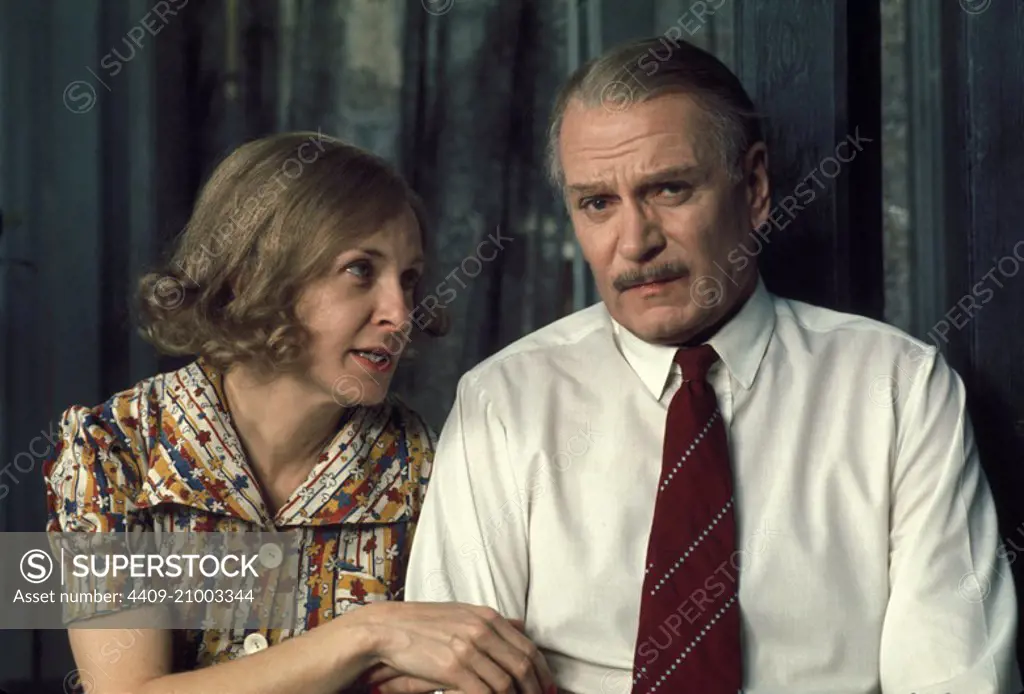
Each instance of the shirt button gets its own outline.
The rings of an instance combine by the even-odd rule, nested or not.
[[[251,655],[261,651],[268,647],[268,642],[262,633],[253,633],[246,636],[244,643],[244,650],[247,655]]]
[[[274,569],[281,565],[283,558],[283,553],[281,549],[278,545],[270,543],[263,544],[259,551],[259,559],[261,564],[268,569]]]

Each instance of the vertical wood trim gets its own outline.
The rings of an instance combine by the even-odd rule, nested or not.
[[[759,259],[768,286],[778,294],[881,319],[884,297],[882,253],[880,99],[880,21],[878,4],[841,1],[827,3],[787,0],[768,3],[736,0],[737,43],[737,73],[764,116],[772,171],[773,203],[776,207],[804,181],[815,196],[791,216],[779,212],[780,228],[772,228]],[[870,139],[849,163],[822,165],[828,157],[834,157],[837,145],[857,132]]]
[[[880,320],[884,318],[885,277],[884,270],[882,156],[882,122],[881,9],[880,2],[865,3],[858,0],[837,1],[836,27],[838,51],[835,79],[837,93],[842,95],[834,142],[839,143],[846,134],[858,133],[872,140],[848,163],[843,163],[844,171],[837,181],[840,201],[835,222],[837,241],[836,259],[838,264],[839,304],[848,310]]]
[[[945,241],[947,233],[946,208],[948,204],[944,195],[936,195],[944,186],[946,166],[943,143],[947,110],[943,101],[942,58],[942,10],[930,0],[907,0],[906,9],[907,43],[907,81],[909,93],[908,116],[908,161],[910,229],[911,287],[910,325],[912,333],[919,338],[931,341],[930,333],[946,309],[947,290]]]
[[[1024,124],[1024,94],[1020,89],[1024,76],[1024,3],[991,3],[975,14],[956,6],[943,9],[944,96],[950,117],[944,136],[947,181],[945,186],[947,262],[945,270],[949,280],[942,309],[947,335],[939,341],[967,384],[969,408],[981,457],[997,505],[1002,535],[1017,544],[1024,529],[1024,510],[1019,503],[1024,477],[1020,462],[1024,457],[1024,337],[1020,329],[1024,319],[1024,232],[1018,219],[1022,197],[1017,171],[1024,165],[1024,141],[1018,136]],[[1011,562],[1018,593],[1018,619],[1024,619],[1024,562]],[[1018,663],[1024,663],[1024,634],[1018,634]]]

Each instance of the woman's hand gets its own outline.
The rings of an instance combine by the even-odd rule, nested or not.
[[[428,692],[435,689],[452,689],[468,694],[547,694],[554,690],[554,681],[546,662],[534,644],[512,623],[491,608],[455,603],[378,602],[365,606],[346,615],[346,619],[357,620],[372,633],[375,661],[384,666],[372,672],[368,681],[375,684],[385,694]]]

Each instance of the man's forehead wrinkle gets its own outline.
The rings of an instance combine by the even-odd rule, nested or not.
[[[631,168],[645,172],[676,166],[697,164],[699,159],[697,149],[689,146],[681,140],[673,143],[664,143],[658,146],[654,152],[638,163],[632,162],[621,164],[612,163],[600,168],[600,172],[609,171],[616,171],[627,165]],[[587,164],[591,166],[599,166],[609,160],[615,160],[630,152],[624,150],[636,150],[625,143],[610,147],[590,146],[577,148],[579,153],[587,154],[586,161],[582,162],[576,160],[576,164]]]
[[[676,148],[693,149],[693,143],[691,138],[677,126],[654,130],[647,130],[636,132],[624,137],[614,137],[610,133],[599,139],[606,141],[598,143],[576,141],[573,148],[582,153],[609,156],[615,156],[621,153],[617,150],[632,148],[639,142],[655,139],[659,140],[658,148]],[[623,128],[616,126],[615,130],[621,132]]]
[[[699,172],[699,163],[688,157],[677,161],[660,163],[652,162],[629,163],[614,167],[595,168],[584,177],[577,181],[571,181],[569,186],[598,186],[625,181],[636,181],[668,172],[676,173],[686,171]]]
[[[589,188],[612,187],[615,183],[623,178],[621,170],[611,167],[593,169],[577,180],[569,180],[567,185],[571,188]]]
[[[643,132],[637,132],[625,138],[615,138],[613,142],[609,142],[598,144],[580,144],[578,149],[582,152],[608,156],[615,156],[620,153],[618,150],[631,148],[637,141],[641,141],[651,136],[651,133]],[[622,132],[622,127],[617,127],[616,130]],[[613,138],[609,135],[607,139],[611,140]]]

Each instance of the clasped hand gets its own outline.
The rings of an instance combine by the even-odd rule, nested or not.
[[[458,603],[381,602],[368,605],[355,613],[374,635],[376,665],[368,672],[364,681],[374,686],[383,694],[414,694],[444,689],[470,694],[553,694],[556,690],[553,677],[543,656],[531,640],[524,635],[522,621],[506,619],[491,608]]]

